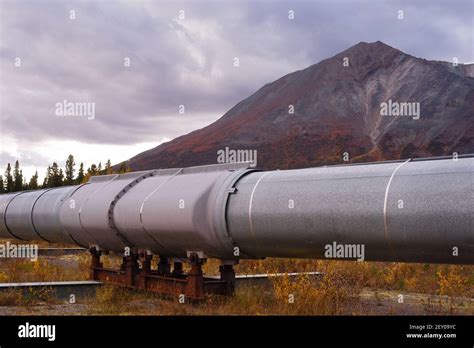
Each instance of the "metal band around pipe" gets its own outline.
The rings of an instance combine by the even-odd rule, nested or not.
[[[249,209],[248,213],[249,221],[250,231],[253,237],[257,244],[259,244],[257,239],[255,237],[252,220],[252,210],[253,198],[257,187],[261,180],[266,176],[271,173],[272,173],[272,171],[268,171],[270,172],[267,172],[260,177],[255,184],[251,193],[250,199],[249,202]]]
[[[23,191],[25,192],[19,192],[12,197],[5,206],[4,211],[3,220],[4,218],[4,224],[8,233],[14,238],[17,239],[22,240],[26,240],[17,236],[12,232],[8,226],[6,216],[7,218],[7,211],[9,206],[14,199],[20,195],[27,192],[28,191]]]
[[[31,218],[31,221],[33,229],[40,238],[50,243],[51,243],[51,241],[42,236],[38,231],[35,225],[34,220],[34,209],[38,201],[45,193],[50,191],[54,189],[55,188],[48,188],[50,189],[45,189],[35,200],[32,206],[30,214]]]
[[[411,159],[409,159],[397,166],[392,173],[386,187],[384,201],[383,211],[384,223],[384,232],[385,238],[390,248],[391,248],[390,242],[388,234],[387,210],[388,195],[391,184],[392,181],[396,173],[402,166],[411,161]]]
[[[109,205],[108,212],[108,216],[109,218],[108,223],[110,228],[115,231],[117,236],[121,239],[124,244],[134,247],[133,243],[128,240],[125,235],[121,233],[115,224],[114,217],[114,210],[117,203],[125,194],[137,184],[143,180],[149,177],[153,176],[156,171],[152,171],[142,174],[137,177],[130,183],[124,187],[115,196]]]

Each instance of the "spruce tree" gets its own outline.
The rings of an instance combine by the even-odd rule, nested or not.
[[[113,172],[110,159],[108,159],[105,166],[105,174],[109,175],[110,174],[114,173]]]
[[[89,176],[94,176],[98,174],[97,171],[97,166],[94,164],[93,163],[89,169],[88,167],[88,172]]]
[[[80,166],[79,164],[79,172],[77,173],[76,184],[78,185],[82,184],[82,182],[84,179],[84,163],[81,162]]]
[[[14,190],[15,192],[24,190],[23,189],[23,177],[22,172],[20,169],[19,162],[20,161],[16,160],[13,174],[14,180]]]
[[[35,190],[39,188],[38,185],[38,172],[36,171],[34,175],[31,178],[28,185],[28,189],[33,190]]]
[[[48,186],[51,187],[57,187],[62,186],[64,177],[62,169],[60,169],[57,163],[53,162],[50,173],[51,173],[51,177],[48,180]],[[50,179],[51,183],[49,183]]]
[[[74,174],[75,170],[74,168],[75,164],[73,155],[71,153],[66,160],[65,175],[65,179],[64,181],[65,185],[70,185],[74,184]]]
[[[59,173],[57,181],[60,184],[57,186],[63,186],[65,178],[63,170],[60,167],[59,172]]]
[[[77,178],[76,179],[76,184],[81,184],[83,182],[84,178],[84,169],[83,162],[81,162],[80,165]]]
[[[5,188],[6,192],[13,192],[14,190],[14,182],[13,177],[11,171],[11,166],[9,162],[7,165],[7,167],[5,173]]]
[[[49,188],[53,186],[51,186],[52,180],[51,168],[52,167],[48,166],[45,177],[43,183],[43,188]]]
[[[50,179],[47,181],[50,181],[50,187],[57,187],[57,179],[59,175],[59,167],[56,162],[53,162],[51,166]]]

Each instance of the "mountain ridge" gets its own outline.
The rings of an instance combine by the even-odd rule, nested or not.
[[[474,152],[474,82],[469,65],[460,64],[456,67],[446,62],[428,60],[412,56],[378,41],[373,43],[361,42],[333,56],[300,70],[285,75],[263,86],[251,95],[239,102],[214,123],[134,156],[127,162],[133,170],[189,166],[217,163],[217,151],[227,147],[235,149],[256,149],[258,153],[258,167],[263,169],[298,168],[323,164],[341,163],[344,153],[348,153],[350,162],[368,161],[446,155],[455,152],[463,153]],[[381,117],[380,105],[388,100],[399,102],[420,102],[421,118],[416,120],[405,117]],[[344,58],[348,58],[348,66],[343,66]],[[292,104],[295,114],[288,113]]]

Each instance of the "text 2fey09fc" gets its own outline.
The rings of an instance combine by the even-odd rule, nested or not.
[[[474,264],[474,156],[461,156],[457,158],[440,158],[329,166],[292,170],[259,171],[244,164],[229,164],[173,169],[165,169],[92,177],[89,182],[81,185],[13,193],[0,195],[0,237],[24,240],[44,240],[54,243],[70,243],[123,253],[126,247],[169,258],[186,259],[192,252],[202,258],[217,258],[225,262],[248,258],[280,257],[293,258],[326,258],[326,247],[335,243],[343,245],[364,245],[364,260],[461,264]]]

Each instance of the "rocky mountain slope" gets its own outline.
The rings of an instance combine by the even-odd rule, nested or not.
[[[300,168],[324,164],[341,163],[346,152],[350,162],[356,162],[417,157],[470,153],[474,153],[474,88],[473,67],[460,64],[456,67],[446,62],[430,61],[408,55],[381,42],[368,43],[362,42],[330,58],[302,70],[294,72],[264,86],[255,93],[237,104],[218,120],[206,127],[175,139],[131,158],[129,164],[133,170],[199,165],[217,163],[217,152],[226,148],[238,150],[244,149],[257,150],[259,168],[270,169]],[[419,116],[381,116],[381,103],[419,103]]]

